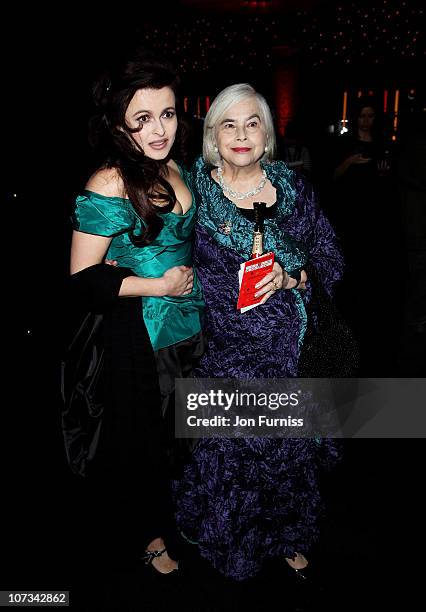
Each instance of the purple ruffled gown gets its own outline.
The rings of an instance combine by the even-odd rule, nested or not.
[[[333,440],[249,438],[204,438],[197,442],[191,461],[185,468],[184,477],[175,484],[178,526],[187,537],[198,542],[200,553],[225,575],[240,580],[255,576],[265,559],[275,556],[293,557],[296,552],[307,553],[318,536],[318,520],[322,508],[318,485],[318,469],[323,466],[331,466],[338,457],[338,448]],[[206,304],[204,329],[208,347],[194,376],[248,379],[270,377],[296,377],[298,358],[306,327],[306,303],[311,293],[292,290],[278,291],[266,304],[242,314],[236,309],[239,264],[249,258],[254,225],[225,197],[201,159],[197,161],[193,176],[193,186],[198,207],[194,260],[203,288]],[[315,202],[311,188],[279,161],[263,166],[277,191],[277,206],[274,218],[265,220],[265,251],[274,251],[278,261],[290,272],[309,263],[315,267],[327,291],[342,274],[342,261],[333,230]]]

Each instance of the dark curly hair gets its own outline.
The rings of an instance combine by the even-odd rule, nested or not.
[[[355,100],[350,113],[350,133],[356,136],[358,133],[358,119],[363,109],[367,107],[371,107],[374,110],[375,116],[372,129],[372,135],[375,140],[379,140],[382,138],[383,124],[382,126],[383,120],[380,104],[376,97],[370,96],[362,96]]]
[[[135,52],[130,59],[116,61],[115,65],[98,77],[93,86],[93,99],[95,106],[95,113],[89,124],[89,141],[94,149],[102,168],[116,168],[123,182],[126,193],[139,217],[144,221],[145,229],[141,235],[131,234],[131,241],[138,246],[150,245],[162,229],[163,223],[160,212],[165,213],[172,210],[176,201],[176,196],[173,188],[167,180],[168,169],[166,165],[172,155],[185,160],[185,145],[188,126],[178,117],[178,127],[175,142],[168,157],[163,160],[155,160],[146,156],[143,151],[129,136],[142,128],[131,128],[126,124],[125,115],[130,102],[137,91],[144,88],[157,89],[169,86],[174,93],[178,104],[179,80],[171,64],[149,55]],[[152,203],[153,199],[165,203],[160,208]]]

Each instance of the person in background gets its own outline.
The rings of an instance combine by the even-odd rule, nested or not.
[[[400,315],[398,296],[390,301],[385,299],[382,292],[360,290],[360,280],[372,275],[380,286],[386,286],[398,291],[400,275],[403,271],[403,258],[397,247],[400,228],[400,211],[393,180],[391,155],[382,130],[382,119],[376,101],[371,97],[361,97],[355,101],[348,133],[338,138],[334,170],[334,183],[332,197],[332,216],[341,242],[346,264],[346,272],[338,297],[342,310],[350,322],[359,339],[361,354],[361,365],[360,374],[365,376],[388,375],[391,371],[396,345],[389,345],[390,333]]]
[[[285,129],[284,137],[278,150],[278,158],[285,162],[287,166],[297,172],[301,173],[309,179],[312,170],[311,157],[307,147],[303,143],[298,125],[295,121],[289,121],[286,126]]]

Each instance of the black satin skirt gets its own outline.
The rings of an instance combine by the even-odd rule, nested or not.
[[[155,354],[161,396],[162,412],[166,429],[167,451],[168,466],[170,478],[177,479],[182,477],[185,464],[190,460],[192,451],[197,439],[176,439],[175,434],[175,379],[191,377],[193,371],[196,367],[205,350],[205,341],[201,331],[191,337],[173,345],[158,350]]]
[[[114,558],[114,563],[121,558],[129,562],[137,560],[151,541],[159,537],[163,538],[172,558],[176,558],[174,544],[177,540],[171,491],[167,450],[168,444],[168,435],[161,409],[161,397],[154,354],[146,328],[141,315],[142,306],[139,298],[121,298],[104,314],[105,352],[105,365],[103,373],[105,407],[98,447],[86,479],[91,498],[91,519],[98,529],[100,550],[104,550],[105,558]]]

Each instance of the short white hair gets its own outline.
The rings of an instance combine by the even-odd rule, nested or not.
[[[214,149],[217,148],[216,139],[217,129],[229,107],[249,98],[255,98],[258,106],[260,120],[265,129],[266,142],[268,149],[264,154],[261,159],[266,161],[274,158],[276,150],[276,139],[272,116],[270,109],[264,97],[260,94],[250,85],[246,83],[242,83],[229,86],[220,92],[214,100],[205,118],[203,136],[203,157],[205,162],[213,166],[217,167],[221,165],[221,161],[220,154]]]

